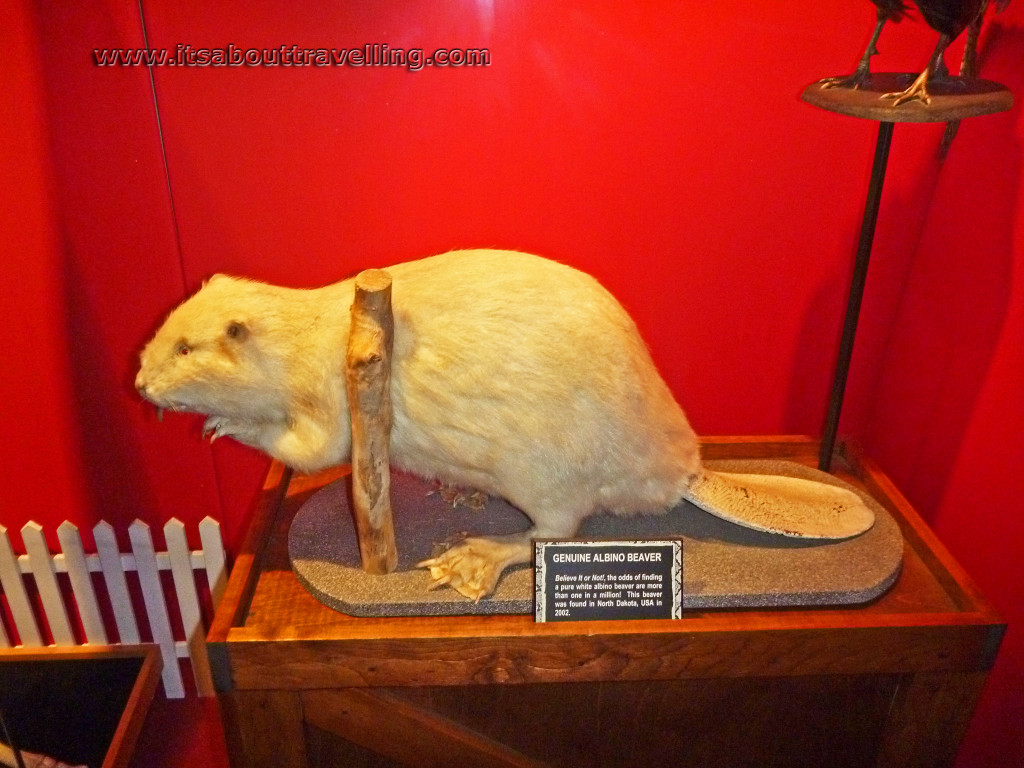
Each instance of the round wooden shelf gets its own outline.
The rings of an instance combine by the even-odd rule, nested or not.
[[[801,96],[802,100],[817,107],[841,114],[884,122],[946,122],[1009,110],[1013,104],[1013,96],[1007,88],[992,81],[961,78],[949,78],[929,83],[929,92],[932,97],[931,104],[926,105],[918,100],[894,106],[892,100],[882,100],[882,94],[901,91],[908,87],[917,75],[913,73],[875,73],[858,89],[839,87],[825,88],[818,82],[812,83],[805,88]]]

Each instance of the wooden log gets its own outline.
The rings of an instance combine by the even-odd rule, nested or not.
[[[346,381],[351,418],[353,510],[363,569],[370,574],[386,574],[396,569],[397,557],[390,500],[390,434],[392,414],[390,396],[390,373],[393,336],[393,317],[391,307],[391,277],[385,270],[366,270],[356,277],[346,364]]]

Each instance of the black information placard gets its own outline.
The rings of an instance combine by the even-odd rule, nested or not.
[[[682,594],[682,540],[671,539],[639,541],[535,541],[535,620],[539,622],[554,621],[664,619],[681,618]]]

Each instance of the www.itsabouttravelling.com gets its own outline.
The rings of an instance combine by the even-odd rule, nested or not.
[[[490,52],[488,48],[438,48],[429,53],[421,48],[393,48],[385,44],[376,43],[354,48],[312,48],[295,45],[283,45],[273,48],[243,48],[232,44],[222,47],[197,47],[187,44],[179,44],[174,48],[110,48],[93,50],[94,64],[103,67],[346,67],[355,68],[396,67],[414,71],[429,67],[485,67],[491,65]]]

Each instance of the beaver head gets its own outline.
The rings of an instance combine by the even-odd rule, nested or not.
[[[279,391],[282,375],[281,355],[275,346],[279,337],[280,289],[257,282],[216,274],[193,296],[174,309],[141,354],[141,366],[134,384],[141,395],[159,408],[258,421],[271,421],[285,417],[285,411]]]

